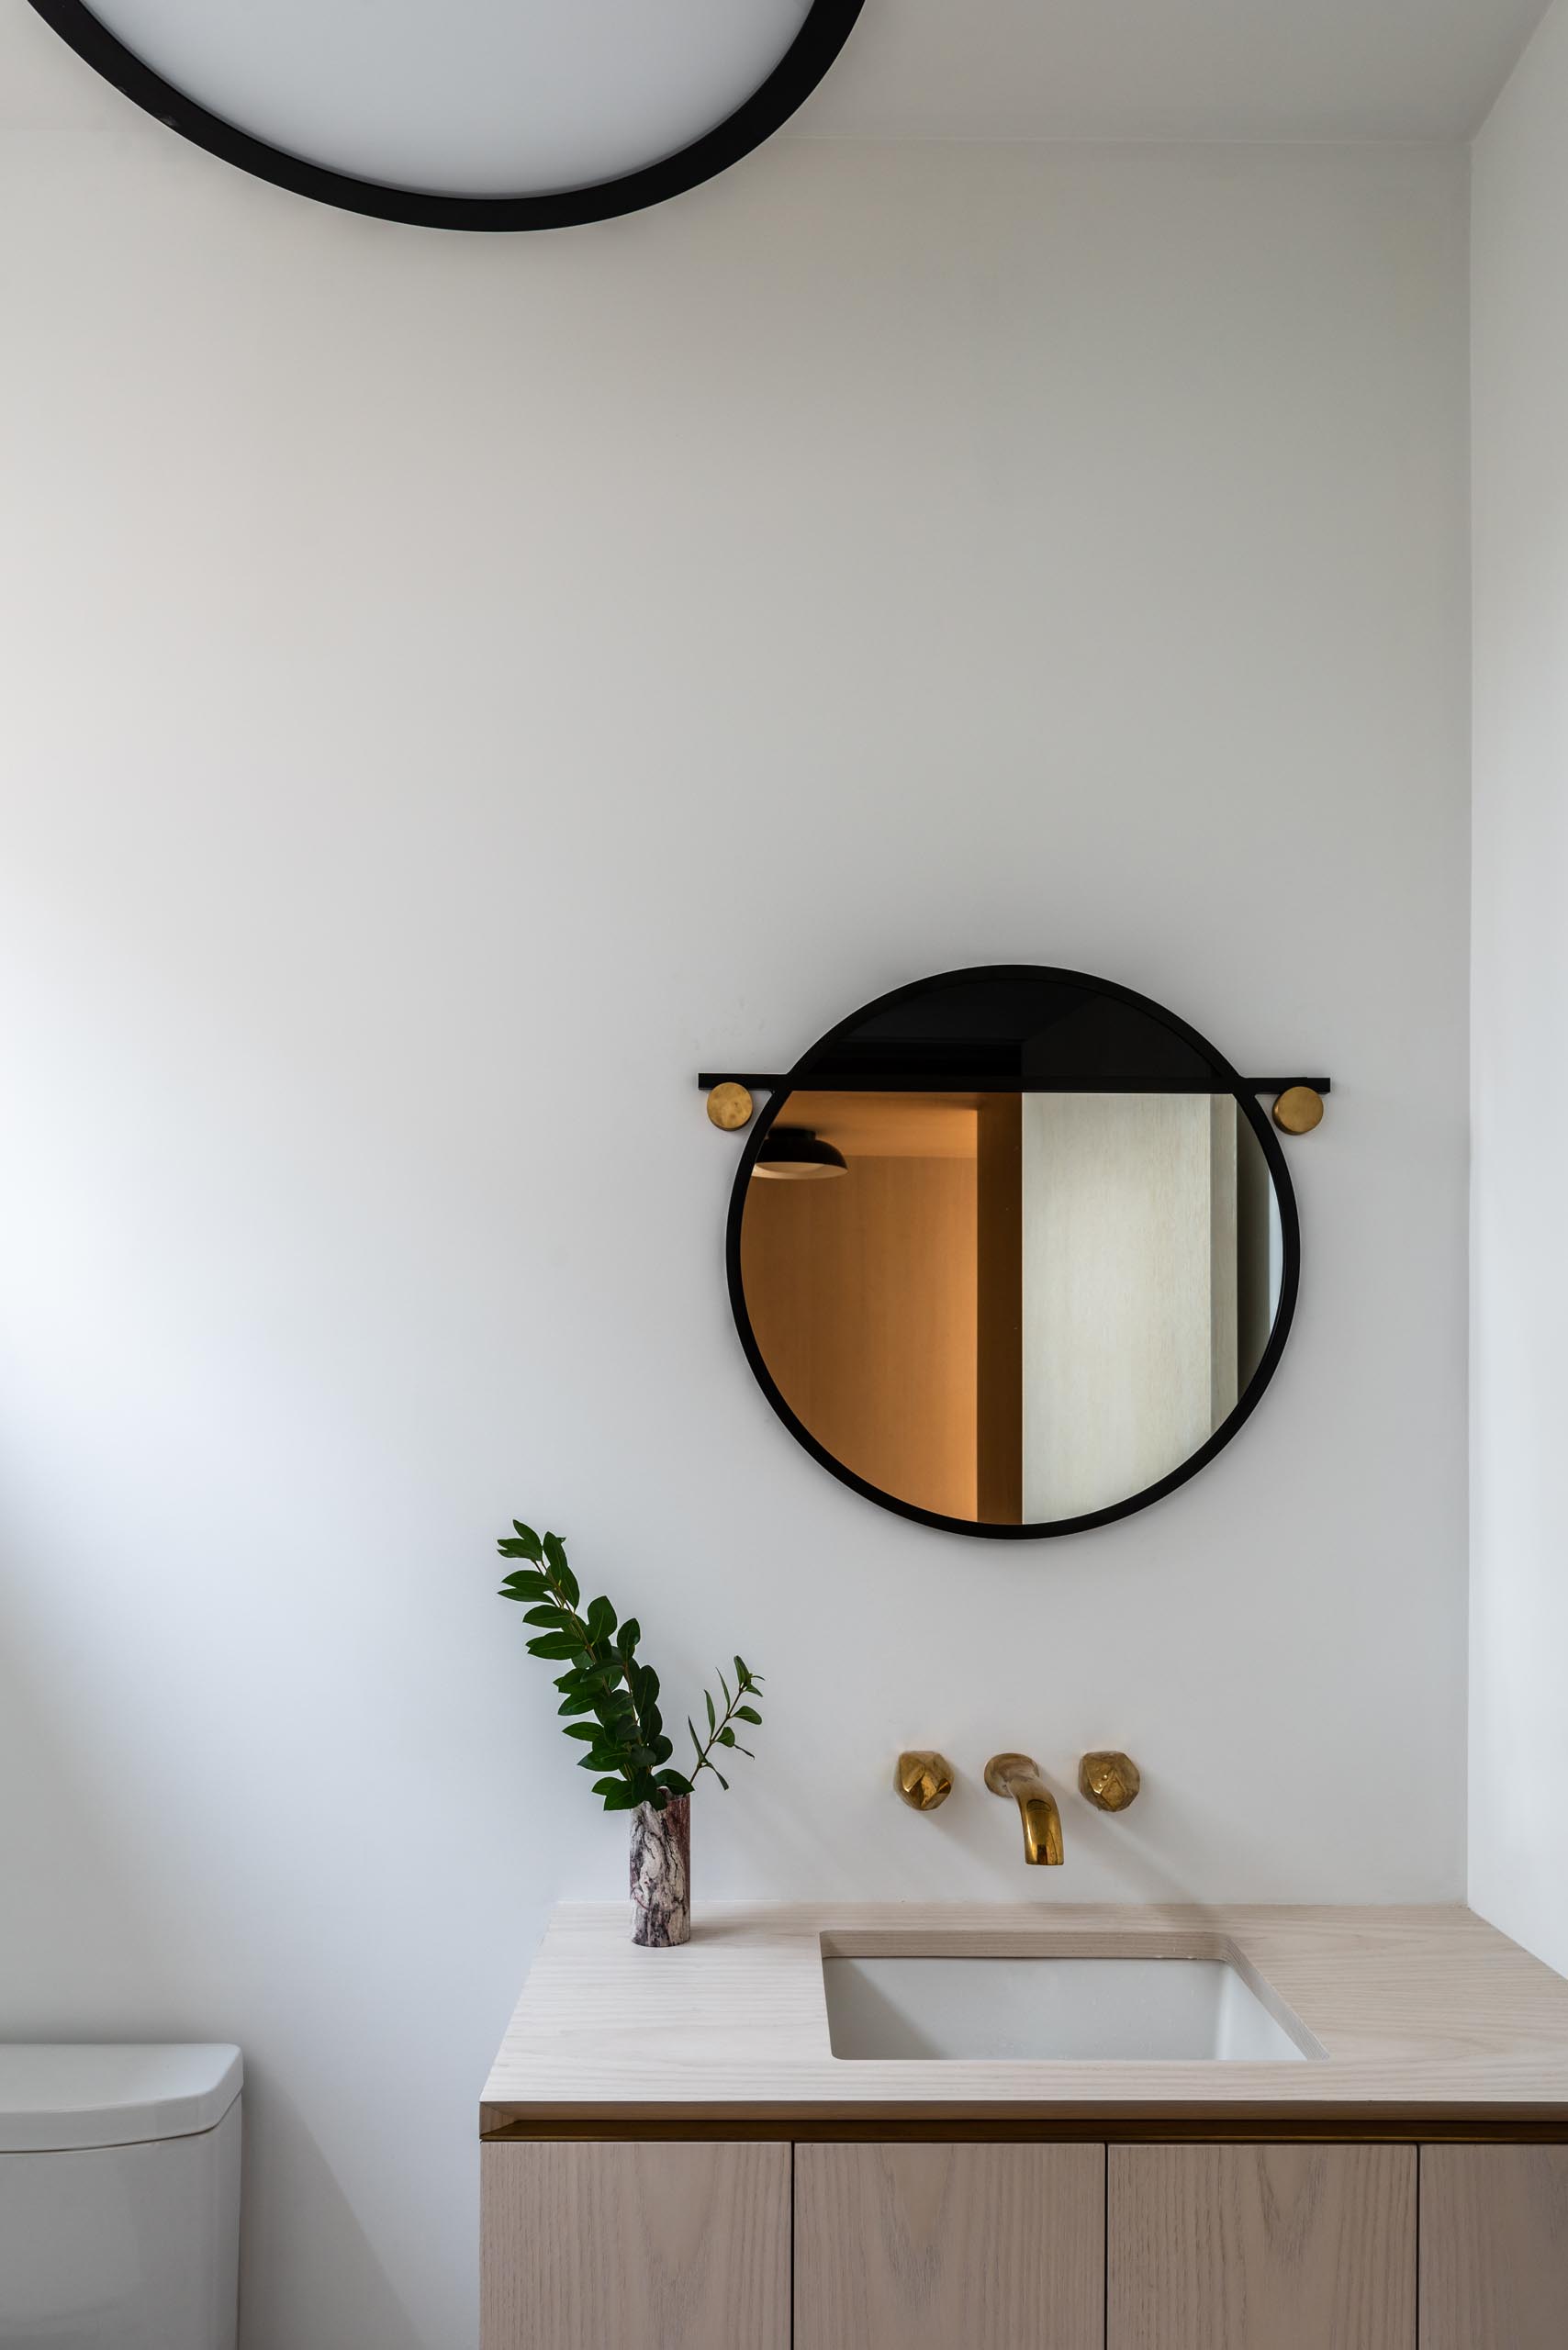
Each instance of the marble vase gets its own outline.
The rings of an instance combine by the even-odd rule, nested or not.
[[[630,1889],[633,1906],[632,1939],[636,1945],[663,1949],[687,1943],[690,1935],[689,1874],[689,1796],[672,1796],[662,1812],[644,1804],[632,1814]]]

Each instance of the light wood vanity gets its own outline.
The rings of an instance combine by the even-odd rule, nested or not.
[[[493,2070],[483,2103],[483,2350],[1568,2350],[1568,1985],[1463,1909],[1110,1909],[1050,1905],[987,1909],[837,1906],[707,1910],[686,1950],[651,1953],[630,1947],[624,1906],[571,1906],[556,1913]],[[1326,2053],[1299,2063],[846,2061],[832,2054],[821,1962],[827,1955],[1110,1956],[1141,1948],[1169,1955],[1224,1951],[1297,2015]]]

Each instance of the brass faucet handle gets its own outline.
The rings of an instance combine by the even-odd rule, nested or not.
[[[924,1812],[938,1808],[953,1790],[954,1770],[945,1756],[935,1751],[919,1750],[902,1751],[898,1759],[895,1780],[897,1790],[903,1802],[918,1811]]]
[[[1081,1761],[1078,1781],[1080,1793],[1095,1807],[1112,1814],[1125,1811],[1136,1799],[1141,1788],[1141,1776],[1137,1765],[1124,1751],[1098,1751],[1085,1754]]]

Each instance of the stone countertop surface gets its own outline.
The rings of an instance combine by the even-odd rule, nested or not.
[[[1240,2126],[1250,2113],[1370,2123],[1399,2115],[1458,2121],[1568,2122],[1568,1983],[1462,1906],[1403,1908],[853,1904],[706,1905],[686,1946],[664,1952],[633,1947],[625,1902],[561,1905],[554,1912],[484,2090],[480,2127],[485,2135],[616,2125],[892,2121],[1219,2121]],[[825,1955],[1091,1956],[1117,1954],[1226,1957],[1277,2011],[1282,2002],[1323,2048],[1322,2059],[1301,2062],[846,2060],[832,2053],[821,1960]]]

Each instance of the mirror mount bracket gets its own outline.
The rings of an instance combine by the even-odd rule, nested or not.
[[[1329,1077],[1253,1076],[1240,1079],[1242,1089],[1256,1095],[1274,1094],[1273,1115],[1282,1130],[1294,1134],[1309,1131],[1322,1119],[1322,1101],[1332,1090]],[[699,1072],[696,1084],[707,1095],[728,1086],[749,1094],[778,1092],[799,1081],[797,1074],[750,1072],[726,1069]],[[900,1073],[879,1079],[875,1073],[860,1072],[852,1077],[809,1076],[812,1091],[885,1090],[910,1091],[940,1090]],[[1104,1081],[1072,1089],[1063,1083],[1026,1087],[1025,1091],[1108,1090],[1179,1091],[1166,1079],[1142,1084],[1108,1087]],[[1315,1114],[1307,1115],[1305,1124],[1293,1123],[1293,1116],[1311,1110],[1311,1102],[1298,1102],[1294,1097],[1317,1097]],[[714,1124],[727,1123],[715,1117]]]

